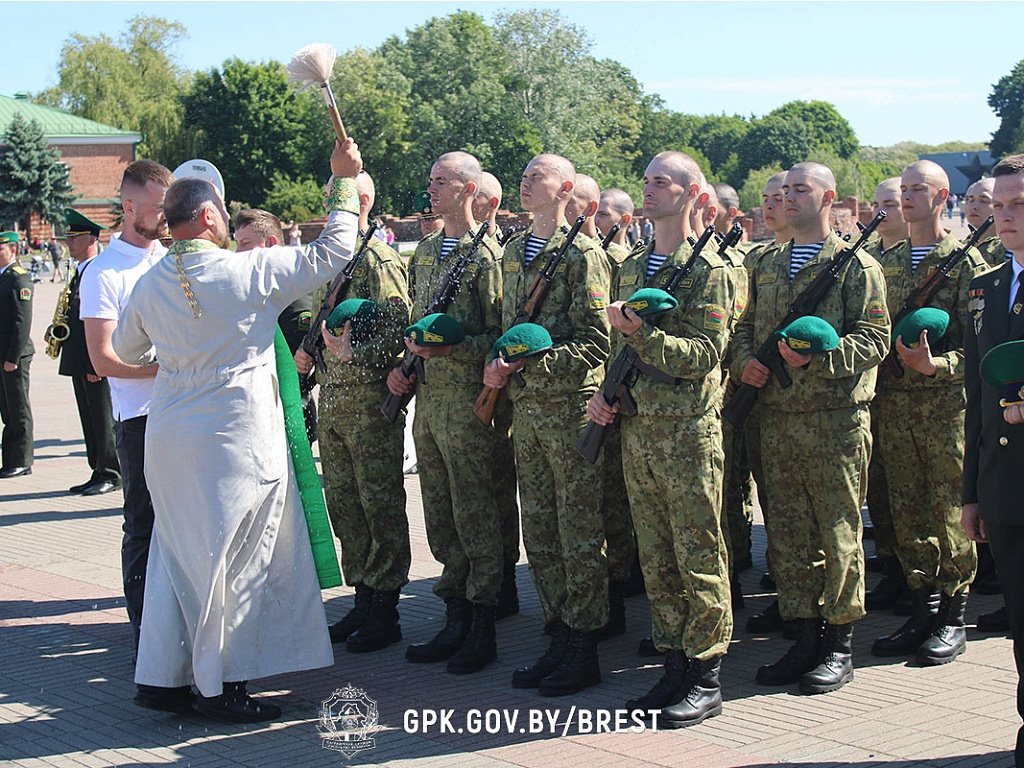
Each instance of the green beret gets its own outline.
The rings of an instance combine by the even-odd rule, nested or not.
[[[634,311],[638,316],[643,317],[660,314],[671,310],[678,306],[678,302],[674,296],[663,290],[655,288],[642,288],[634,293],[624,304]]]
[[[327,329],[332,335],[339,336],[343,333],[346,322],[351,321],[353,334],[356,338],[371,336],[382,315],[380,305],[370,300],[358,298],[352,298],[339,303],[331,313],[326,322]]]
[[[552,339],[547,329],[540,325],[532,323],[522,323],[514,326],[500,337],[495,343],[491,352],[492,360],[500,355],[506,362],[513,362],[519,359],[542,353],[546,351],[552,347]]]
[[[64,213],[67,230],[63,238],[69,238],[78,235],[87,234],[98,237],[100,231],[108,228],[95,222],[87,217],[83,214],[71,208],[66,208]]]
[[[434,217],[430,195],[426,189],[417,193],[414,199],[414,211],[424,217]]]
[[[1004,406],[1024,402],[1024,339],[1000,344],[992,348],[983,358],[980,365],[980,374],[983,380],[991,386],[1004,389],[1004,396],[1000,404]]]
[[[465,339],[465,333],[460,323],[452,317],[443,313],[435,313],[426,316],[406,329],[405,335],[420,346],[443,346],[459,344]]]
[[[804,354],[813,354],[830,351],[837,348],[839,341],[839,336],[833,327],[821,318],[811,315],[807,315],[796,319],[785,328],[779,332],[779,336],[791,349]]]
[[[18,233],[14,231],[4,231],[0,233],[0,244],[7,243],[18,243],[20,240]]]
[[[901,320],[892,331],[893,342],[901,336],[905,347],[916,347],[922,331],[927,330],[929,343],[935,343],[945,335],[949,322],[949,314],[941,309],[930,307],[923,307],[913,311]]]

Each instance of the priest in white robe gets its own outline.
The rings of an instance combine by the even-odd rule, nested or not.
[[[351,257],[357,232],[358,200],[354,181],[362,162],[352,140],[335,146],[327,195],[328,221],[319,239],[306,246],[258,248],[241,254],[231,252],[227,214],[222,196],[207,180],[182,178],[169,188],[163,205],[174,242],[167,255],[139,281],[120,318],[112,344],[124,361],[139,362],[155,352],[158,368],[147,425],[145,473],[156,511],[135,680],[140,686],[166,689],[166,698],[141,705],[178,712],[192,685],[197,691],[195,710],[221,720],[249,722],[274,719],[281,709],[247,695],[245,680],[333,665],[333,656],[304,516],[287,447],[275,365],[274,340],[279,313],[292,302],[333,278]]]

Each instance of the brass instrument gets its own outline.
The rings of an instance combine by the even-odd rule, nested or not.
[[[60,353],[61,344],[68,339],[71,331],[67,321],[72,283],[70,274],[68,280],[61,292],[55,310],[53,320],[44,333],[44,340],[46,344],[46,353],[50,358],[57,359]]]

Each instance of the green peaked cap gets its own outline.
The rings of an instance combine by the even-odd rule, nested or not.
[[[930,307],[922,307],[911,312],[898,323],[892,332],[892,341],[902,336],[902,343],[908,347],[916,347],[922,331],[927,329],[929,344],[933,344],[942,338],[945,334],[949,324],[949,314],[941,309]]]
[[[95,222],[83,214],[72,208],[66,208],[64,212],[65,222],[67,226],[67,230],[65,238],[83,234],[89,234],[93,236],[98,236],[101,230],[108,228]]]
[[[519,359],[542,353],[551,348],[553,344],[551,337],[547,329],[540,325],[532,323],[522,323],[512,327],[495,342],[491,352],[491,359],[501,356],[506,362],[513,362]]]
[[[443,313],[434,313],[424,317],[406,329],[405,335],[415,343],[421,346],[443,346],[459,344],[465,339],[465,333],[461,325],[455,318]]]
[[[336,306],[327,319],[326,325],[329,332],[336,336],[343,335],[345,323],[351,320],[354,334],[368,333],[372,331],[375,324],[381,317],[381,307],[376,303],[367,299],[353,298],[341,302]]]
[[[634,293],[624,304],[641,317],[645,317],[660,314],[671,310],[678,306],[678,300],[669,293],[661,289],[653,288],[642,288]]]
[[[0,243],[18,243],[20,239],[18,233],[14,231],[2,231],[0,234]]]
[[[804,354],[815,354],[836,349],[839,342],[839,336],[831,325],[817,316],[807,315],[796,319],[785,328],[779,332],[779,336],[791,349]]]
[[[991,386],[1005,389],[1001,405],[1006,405],[1024,402],[1024,339],[1000,344],[992,348],[983,358],[980,365],[980,373],[983,380]]]
[[[430,195],[426,189],[417,193],[414,198],[414,211],[425,217],[429,217],[433,216],[432,205]]]

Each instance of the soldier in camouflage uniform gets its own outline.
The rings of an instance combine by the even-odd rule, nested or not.
[[[646,324],[621,301],[642,286],[664,288],[676,268],[687,263],[693,254],[689,243],[691,213],[701,193],[701,173],[693,159],[681,152],[662,152],[651,161],[644,175],[644,213],[655,222],[655,240],[636,250],[621,268],[617,300],[607,312],[619,343],[629,344],[639,353],[644,371],[631,390],[639,413],[622,422],[623,462],[652,616],[654,644],[665,653],[664,675],[649,693],[626,703],[627,710],[660,710],[658,722],[670,726],[692,725],[721,712],[720,661],[725,654],[732,634],[727,547],[721,523],[723,452],[719,412],[723,393],[722,361],[733,322],[741,309],[730,266],[719,256],[713,243],[706,247],[676,291],[679,307]],[[617,411],[597,392],[588,403],[589,416],[598,424],[611,424]]]
[[[458,674],[477,672],[496,658],[495,608],[502,579],[502,532],[491,482],[495,435],[475,418],[472,407],[481,385],[481,368],[500,331],[501,274],[496,239],[486,237],[462,277],[460,292],[445,311],[462,325],[467,339],[457,346],[420,347],[407,340],[410,349],[425,358],[425,379],[415,383],[417,398],[413,427],[427,536],[431,551],[444,568],[433,591],[446,602],[446,624],[431,641],[407,647],[406,658],[412,662],[433,662],[449,659],[448,671]],[[432,166],[429,189],[433,211],[441,215],[445,227],[420,241],[409,267],[414,320],[423,317],[434,294],[480,226],[472,216],[471,207],[482,171],[477,158],[461,151],[443,154]],[[393,394],[408,392],[411,384],[396,367],[387,380]]]
[[[353,339],[350,326],[340,338],[343,355],[325,355],[325,369],[315,372],[320,389],[318,433],[325,495],[332,528],[341,545],[341,565],[346,583],[355,589],[354,606],[329,629],[332,643],[345,642],[348,650],[356,652],[377,650],[401,639],[396,606],[401,588],[407,583],[411,559],[404,483],[402,474],[404,417],[390,425],[380,412],[380,403],[387,393],[386,378],[400,351],[411,305],[406,268],[398,254],[383,241],[374,236],[368,217],[375,200],[375,188],[371,177],[363,171],[356,179],[360,207],[357,252],[366,236],[373,238],[337,302],[358,297],[378,303],[384,311],[375,337]],[[300,348],[295,355],[297,369],[304,374],[311,370],[314,361]],[[313,294],[314,307],[320,308],[331,284],[326,284]]]
[[[995,181],[992,177],[981,179],[968,187],[964,200],[967,224],[976,229],[981,226],[993,214],[992,195]],[[1007,256],[1005,247],[992,227],[988,232],[988,236],[978,244],[978,249],[989,266],[1000,266],[1004,264]]]
[[[970,320],[967,308],[969,282],[987,267],[980,253],[972,249],[926,305],[947,311],[951,320],[943,339],[929,339],[926,331],[917,339],[893,339],[892,344],[904,375],[897,377],[890,366],[882,366],[872,411],[878,418],[899,560],[913,595],[914,613],[897,632],[876,640],[871,651],[879,656],[905,656],[916,653],[917,662],[931,666],[952,661],[965,650],[964,612],[970,583],[977,567],[975,549],[960,523],[960,494],[963,469],[965,408],[963,342],[964,327]],[[940,218],[950,191],[947,173],[934,162],[923,160],[908,165],[902,176],[902,209],[909,228],[909,238],[882,253],[879,259],[888,285],[887,304],[897,313],[916,286],[961,243],[943,229]],[[930,598],[935,590],[942,592],[937,617]]]
[[[787,172],[784,186],[786,222],[795,235],[789,244],[767,251],[751,268],[751,294],[747,312],[737,329],[734,373],[745,383],[760,389],[762,456],[775,528],[769,541],[783,619],[800,619],[798,641],[779,662],[759,668],[756,679],[765,686],[800,682],[800,691],[811,694],[836,690],[852,679],[852,623],[864,615],[864,564],[861,515],[870,445],[869,403],[874,394],[876,368],[888,352],[890,330],[882,270],[871,256],[858,250],[813,313],[834,327],[840,338],[837,349],[814,356],[797,352],[781,341],[777,347],[794,381],[788,389],[770,381],[770,370],[753,357],[756,348],[771,335],[793,301],[845,244],[829,227],[836,182],[829,168],[816,163],[799,163]]]
[[[514,687],[538,687],[542,695],[566,695],[601,681],[596,647],[599,631],[608,619],[607,562],[602,546],[605,536],[601,510],[600,470],[583,459],[575,449],[576,437],[586,422],[586,403],[601,381],[609,350],[609,325],[604,311],[610,289],[610,272],[606,255],[585,235],[569,248],[533,321],[548,330],[555,345],[546,353],[509,364],[497,357],[484,371],[484,383],[491,388],[506,389],[514,405],[513,435],[519,472],[523,535],[531,571],[551,635],[550,648],[534,665],[515,671]],[[520,190],[523,207],[534,214],[533,227],[508,241],[503,258],[504,324],[510,328],[519,306],[550,256],[564,242],[565,207],[572,191],[575,171],[568,159],[553,155],[538,155],[531,160],[523,174]],[[526,386],[505,385],[517,370],[522,372]]]
[[[500,519],[503,549],[503,567],[502,582],[496,607],[496,620],[520,613],[516,579],[516,565],[520,557],[519,544],[520,536],[516,470],[514,450],[511,436],[512,406],[507,397],[499,398],[494,414],[495,450],[492,477],[492,486]],[[499,180],[491,173],[484,171],[472,205],[472,213],[475,220],[488,222],[490,226],[489,235],[501,241],[503,235],[497,224],[497,212],[500,207],[503,193]]]

